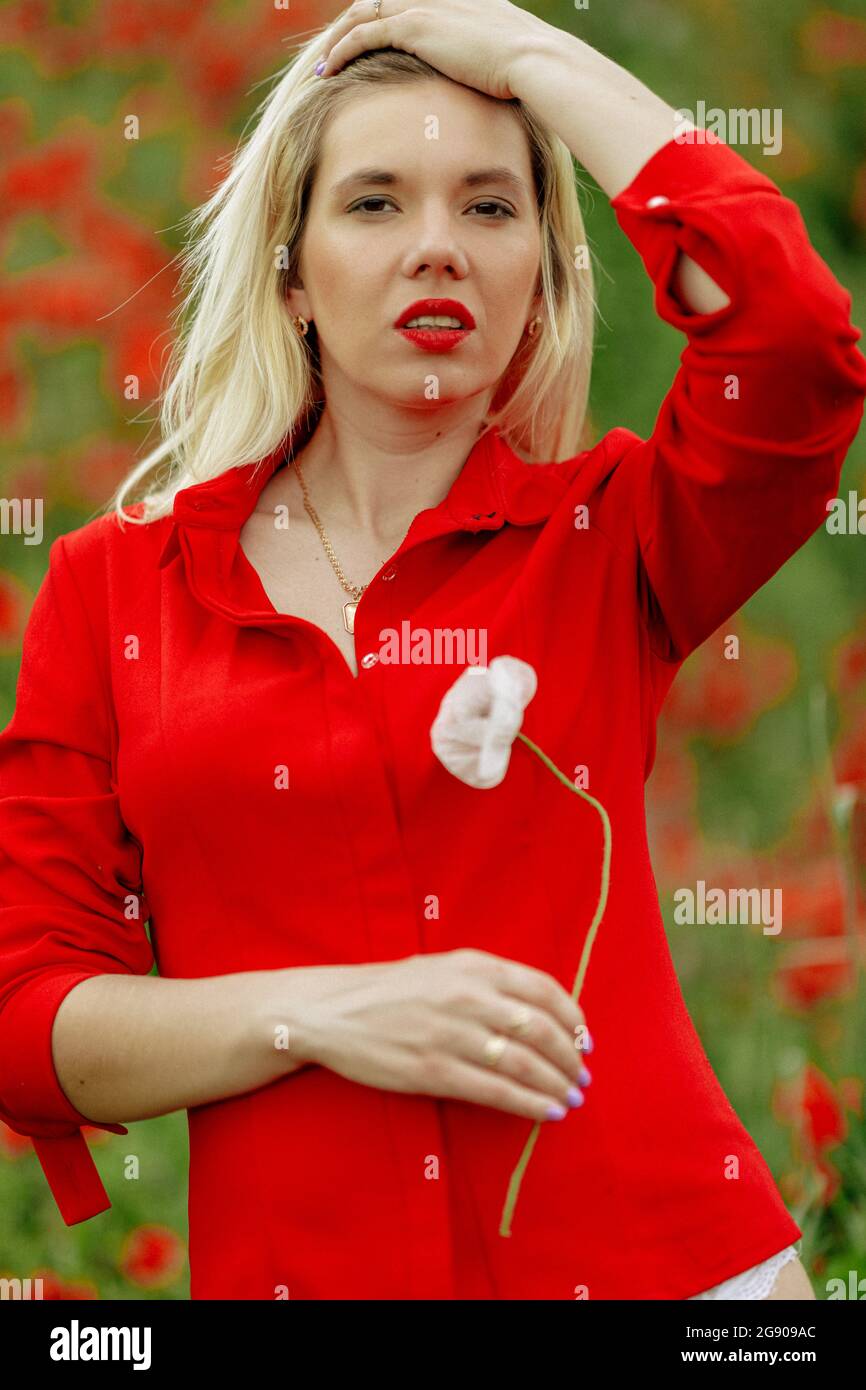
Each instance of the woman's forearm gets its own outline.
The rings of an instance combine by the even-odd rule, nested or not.
[[[55,1017],[52,1034],[53,1063],[63,1090],[80,1114],[98,1123],[126,1123],[233,1096],[265,1085],[302,1067],[306,1060],[299,1055],[298,1002],[302,997],[301,969],[244,972],[193,980],[108,974],[80,981],[64,998]]]
[[[672,139],[677,129],[676,111],[631,73],[583,41],[541,21],[535,38],[514,60],[509,69],[509,85],[514,95],[531,107],[538,116],[554,130],[611,199],[624,190],[652,155]]]
[[[679,125],[676,111],[628,71],[576,37],[539,20],[535,39],[528,43],[509,68],[509,86],[513,94],[531,108],[555,132],[611,199],[624,190],[652,156],[673,139]],[[686,307],[697,313],[712,313],[730,303],[727,295],[705,271],[687,255],[681,253],[675,271],[675,289]]]

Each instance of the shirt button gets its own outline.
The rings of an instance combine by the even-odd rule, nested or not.
[[[387,572],[383,573],[381,577],[383,581],[389,581],[394,579],[396,575],[396,571],[394,568],[390,568]]]
[[[646,207],[648,208],[652,208],[668,204],[670,201],[665,195],[657,195],[647,200]]]
[[[361,660],[361,666],[365,668],[369,668],[376,664],[379,659],[378,654],[374,653],[366,653]]]

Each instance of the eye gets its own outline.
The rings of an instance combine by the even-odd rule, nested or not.
[[[500,220],[506,217],[514,218],[515,212],[508,206],[492,200],[487,200],[475,205],[470,211],[475,212],[482,208],[488,208],[493,210],[492,214],[484,214],[486,220]],[[392,200],[382,196],[370,196],[351,206],[347,211],[351,213],[362,211],[368,212],[374,216],[378,215],[370,210],[369,204],[375,204],[384,205],[389,204],[394,207]]]
[[[364,209],[366,210],[368,204],[374,203],[378,204],[391,203],[391,200],[384,197],[371,196],[362,200],[348,209],[348,212],[352,213]]]
[[[483,207],[493,208],[495,212],[501,216],[510,217],[514,217],[515,213],[511,208],[504,204],[488,200],[484,202],[477,204],[473,210]],[[497,220],[495,217],[490,220]]]

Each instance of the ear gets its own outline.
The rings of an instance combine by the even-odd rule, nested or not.
[[[302,283],[299,280],[297,285],[289,287],[286,293],[286,305],[293,317],[302,316],[312,323],[313,315],[310,302]]]

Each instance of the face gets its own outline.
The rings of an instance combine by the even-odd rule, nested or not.
[[[299,257],[299,287],[288,292],[288,308],[316,324],[325,394],[348,387],[398,403],[426,406],[457,401],[495,388],[540,305],[540,233],[527,138],[519,122],[504,104],[449,81],[438,79],[390,87],[354,98],[328,121]],[[456,315],[475,327],[454,332],[401,332],[394,324],[413,304],[432,299],[455,301]],[[449,308],[419,312],[451,316]]]

